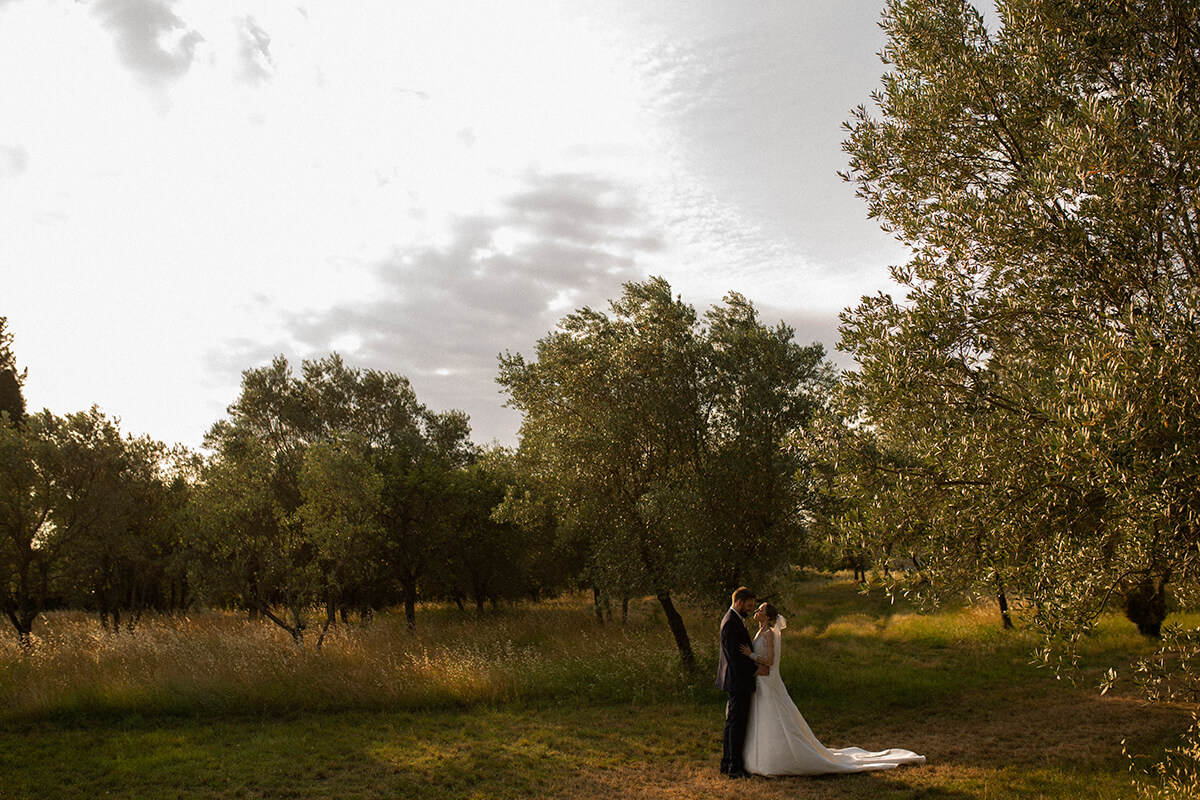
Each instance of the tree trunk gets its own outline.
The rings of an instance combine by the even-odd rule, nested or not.
[[[1009,631],[1015,627],[1011,618],[1005,592],[1002,589],[998,594],[998,599],[1000,611],[1002,619],[1002,628]]]
[[[290,625],[283,619],[275,614],[264,604],[257,605],[257,611],[274,623],[292,635],[294,642],[297,646],[302,646],[305,626],[303,622],[297,617],[294,625]]]
[[[326,613],[316,645],[316,649],[320,651],[328,630],[336,621],[337,607],[331,595],[326,597]]]
[[[1166,604],[1166,586],[1169,576],[1169,572],[1156,578],[1148,575],[1144,577],[1128,590],[1125,596],[1125,616],[1137,625],[1140,634],[1149,638],[1159,638],[1161,634],[1161,626],[1167,615]]]
[[[132,633],[134,629],[140,620],[145,601],[146,593],[145,588],[138,582],[134,582],[131,588],[126,626],[128,632]]]
[[[477,613],[483,613],[486,601],[486,591],[484,582],[477,574],[471,579],[472,593]]]
[[[7,614],[11,621],[17,634],[19,643],[23,649],[28,650],[32,647],[32,641],[31,634],[32,622],[35,617],[31,617],[23,613],[18,615],[16,612],[8,609]]]
[[[404,602],[406,623],[409,630],[415,630],[415,607],[417,599],[416,585],[415,582],[405,582],[403,587],[404,595]]]
[[[1015,628],[1011,618],[1004,585],[999,576],[997,575],[996,580],[998,593],[997,597],[1002,620],[1002,626],[1004,630],[1010,630]]]
[[[656,596],[663,610],[675,640],[683,665],[688,672],[692,673],[696,672],[696,662],[683,619],[675,607],[669,592],[663,591]]]
[[[326,617],[316,644],[316,649],[320,651],[325,637],[330,626],[334,623],[336,615],[336,607],[332,599],[327,600]]]

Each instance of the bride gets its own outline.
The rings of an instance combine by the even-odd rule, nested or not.
[[[744,654],[769,667],[769,674],[759,676],[751,705],[744,748],[744,763],[747,772],[760,775],[808,775],[889,769],[904,764],[924,764],[925,757],[903,748],[872,752],[856,747],[828,749],[816,738],[791,699],[779,673],[781,633],[787,622],[770,603],[764,603],[753,613],[760,626],[752,648],[741,647]]]

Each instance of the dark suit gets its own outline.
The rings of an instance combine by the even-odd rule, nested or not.
[[[743,654],[740,649],[742,645],[752,646],[751,638],[740,615],[731,607],[721,622],[719,663],[716,684],[717,688],[729,694],[723,738],[723,752],[721,762],[722,773],[739,774],[744,772],[743,749],[752,694],[755,690],[758,665],[753,659]]]

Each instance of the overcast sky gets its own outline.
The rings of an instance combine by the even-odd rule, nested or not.
[[[519,419],[495,384],[498,352],[525,353],[567,313],[581,306],[605,307],[625,282],[659,274],[701,311],[733,289],[752,299],[767,321],[793,324],[801,343],[820,341],[833,351],[839,309],[888,286],[887,268],[905,253],[866,216],[865,206],[835,174],[845,166],[841,125],[879,83],[882,40],[877,0],[379,0],[0,0],[0,316],[7,316],[30,407],[63,414],[98,405],[130,432],[194,446],[237,396],[241,372],[283,353],[294,363],[337,350],[351,364],[407,375],[425,405],[468,412],[476,441],[515,444]]]

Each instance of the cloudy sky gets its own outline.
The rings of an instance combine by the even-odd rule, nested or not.
[[[237,396],[241,371],[284,353],[292,362],[337,351],[351,364],[406,374],[426,406],[469,412],[476,441],[515,444],[519,419],[495,384],[498,352],[531,353],[536,341],[575,307],[605,305],[627,281],[660,274],[689,302],[703,310],[733,289],[752,299],[768,321],[792,324],[800,341],[835,345],[838,310],[888,286],[886,266],[904,259],[901,248],[866,218],[865,206],[834,173],[845,166],[841,125],[879,82],[880,0],[194,0],[0,0],[0,316],[7,316],[30,407],[62,414],[98,405],[130,432],[194,446]]]

